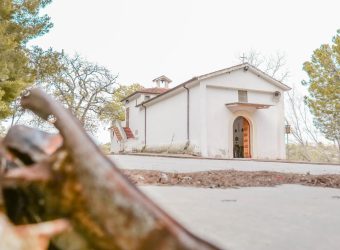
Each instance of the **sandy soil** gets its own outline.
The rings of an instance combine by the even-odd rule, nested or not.
[[[186,173],[172,173],[149,170],[123,170],[124,174],[134,183],[140,185],[166,185],[189,186],[211,188],[222,188],[245,187],[270,186],[285,184],[299,184],[303,185],[323,187],[340,188],[340,175],[316,175],[304,174],[284,173],[263,171],[249,172],[231,170],[213,171]]]

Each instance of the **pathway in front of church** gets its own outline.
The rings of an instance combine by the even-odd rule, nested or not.
[[[312,164],[291,163],[281,162],[260,161],[240,160],[223,160],[219,159],[217,160],[211,159],[193,158],[163,157],[139,155],[109,155],[109,158],[113,160],[120,168],[129,169],[154,170],[169,172],[191,172],[215,170],[228,170],[233,169],[241,171],[272,171],[288,173],[299,173],[304,174],[309,172],[311,174],[340,174],[340,165]]]
[[[140,188],[161,206],[195,233],[226,249],[235,250],[298,250],[302,249],[317,250],[331,250],[338,249],[340,245],[340,219],[339,215],[340,207],[340,189],[309,187],[297,185],[283,185],[275,187],[257,187],[233,189],[215,189],[182,187],[144,186]]]
[[[167,211],[194,232],[220,246],[224,249],[237,250],[284,250],[288,249],[293,250],[304,249],[317,250],[321,249],[326,250],[338,249],[340,245],[340,189],[304,186],[291,184],[272,187],[226,188],[205,188],[174,186],[139,186],[142,190]],[[221,160],[178,157],[169,157],[130,155],[109,155],[120,168],[127,169],[154,170],[169,172],[180,172],[184,173],[214,170],[267,171],[304,174],[309,173],[313,175],[326,174],[340,174],[340,165],[307,164],[261,161],[237,160]]]

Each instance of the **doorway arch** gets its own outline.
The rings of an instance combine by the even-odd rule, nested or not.
[[[251,158],[251,133],[250,122],[243,116],[239,116],[234,120],[233,125],[233,157],[236,158]]]

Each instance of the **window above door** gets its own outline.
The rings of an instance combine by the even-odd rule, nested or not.
[[[248,95],[247,91],[243,90],[238,90],[238,102],[247,103],[248,101]]]

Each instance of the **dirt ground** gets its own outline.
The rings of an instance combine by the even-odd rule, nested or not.
[[[218,171],[195,172],[191,173],[170,173],[151,170],[123,170],[124,174],[134,183],[140,185],[167,185],[188,186],[210,188],[224,188],[245,187],[268,186],[272,186],[284,184],[299,184],[303,185],[323,187],[340,188],[340,175],[317,175],[303,174],[285,173],[262,171],[251,172],[245,171],[228,170]]]

